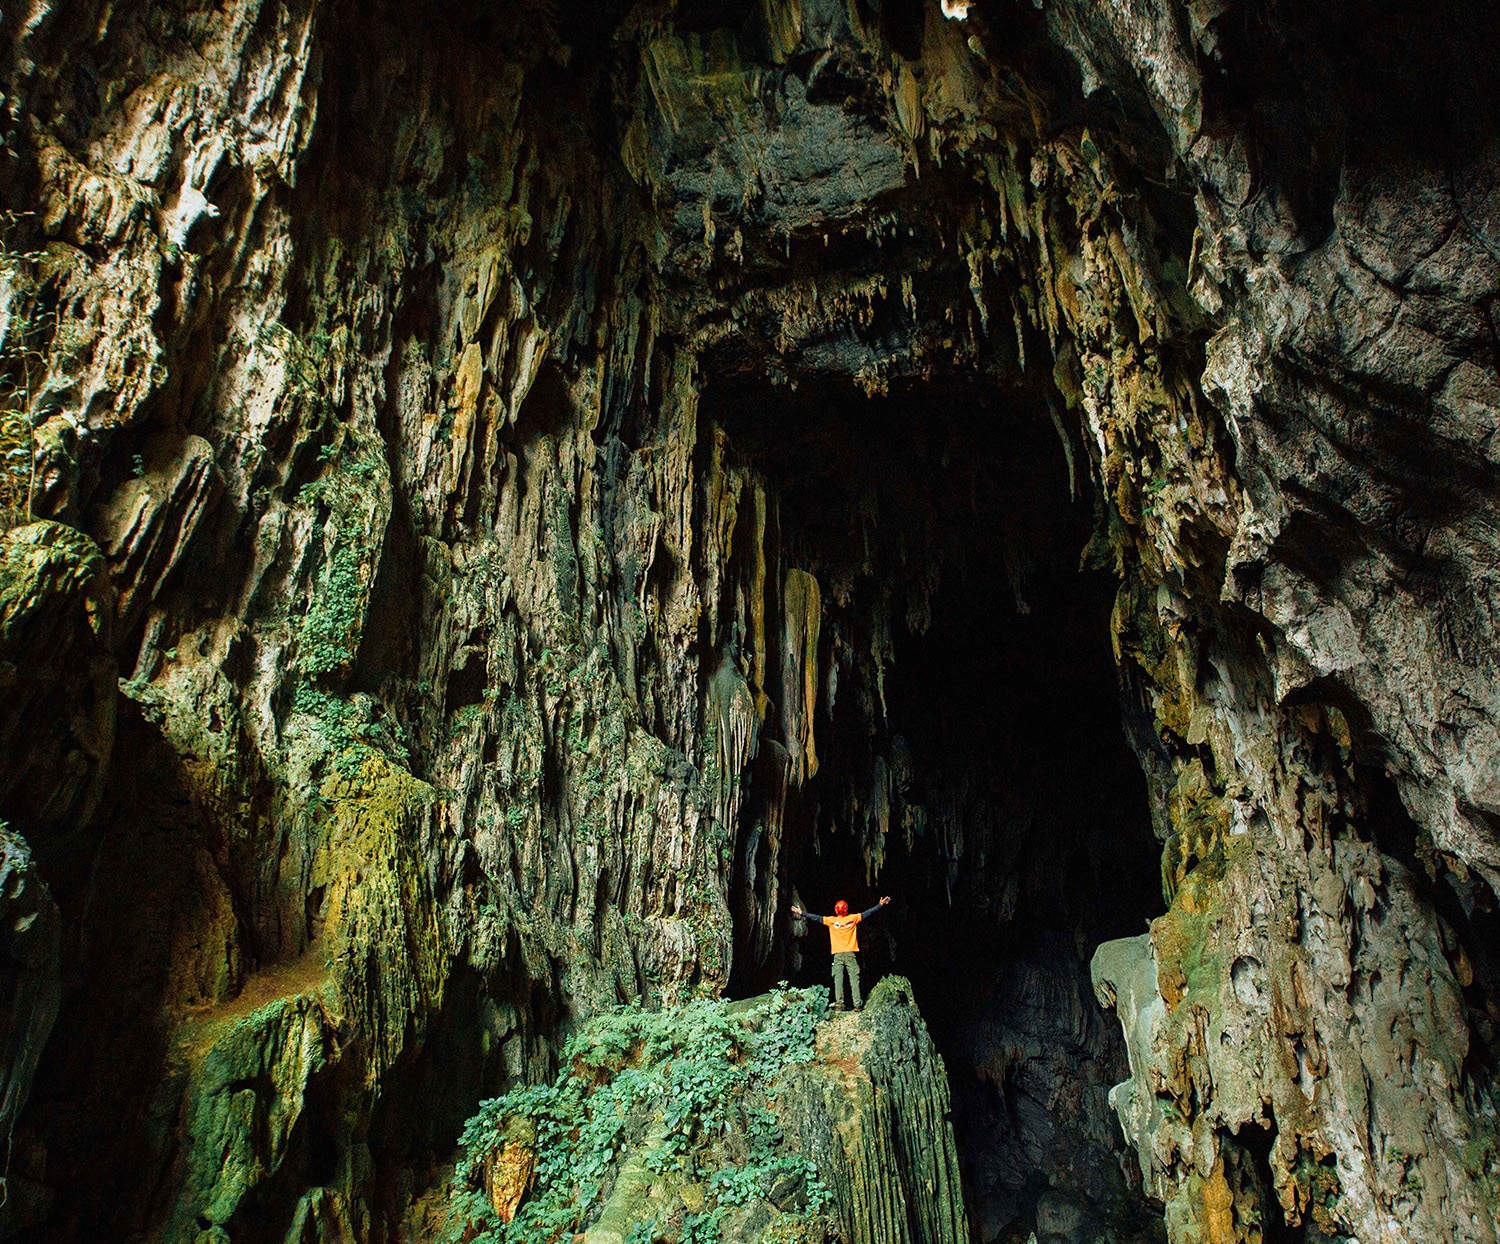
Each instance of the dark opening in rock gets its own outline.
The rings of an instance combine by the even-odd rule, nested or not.
[[[1108,643],[1113,584],[1105,572],[1079,569],[1092,520],[1088,500],[1070,496],[1068,461],[1044,410],[975,389],[939,385],[876,398],[838,387],[710,390],[713,416],[734,454],[765,481],[786,564],[816,579],[823,609],[811,730],[817,767],[799,786],[785,740],[800,734],[783,703],[762,740],[736,865],[737,941],[732,990],[747,995],[775,982],[828,983],[829,950],[821,930],[792,928],[785,909],[793,899],[824,913],[842,896],[858,911],[889,893],[894,903],[862,931],[864,989],[892,970],[909,976],[949,1070],[971,1211],[984,1241],[1038,1229],[1040,1238],[1160,1238],[1150,1215],[1125,1210],[1124,1150],[1106,1093],[1128,1074],[1117,1025],[1095,1003],[1086,964],[1099,941],[1139,933],[1162,905],[1144,776],[1121,728],[1121,697]],[[769,916],[775,931],[765,952],[752,934]],[[780,911],[765,911],[779,867]]]

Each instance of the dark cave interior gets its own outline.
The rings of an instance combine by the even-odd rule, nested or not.
[[[1160,1221],[1127,1196],[1131,1171],[1106,1094],[1128,1071],[1117,1022],[1094,1001],[1087,964],[1100,941],[1140,933],[1163,906],[1144,776],[1122,730],[1122,696],[1108,645],[1113,584],[1107,572],[1079,567],[1093,521],[1087,485],[1070,489],[1070,462],[1044,409],[1021,401],[1010,407],[976,387],[942,385],[879,397],[821,385],[790,392],[724,385],[704,399],[714,420],[774,495],[785,565],[811,569],[826,586],[820,661],[825,690],[815,723],[820,769],[786,804],[782,829],[783,898],[826,913],[840,896],[860,911],[887,893],[894,902],[861,932],[864,992],[890,971],[909,977],[948,1069],[976,1239],[1012,1239],[1068,1221],[1128,1239],[1160,1239]],[[828,983],[828,951],[817,930],[799,930],[783,909],[764,963],[739,938],[731,992],[742,997],[786,979],[800,985]],[[740,861],[736,883],[765,884],[765,866]],[[887,638],[884,663],[868,657]]]

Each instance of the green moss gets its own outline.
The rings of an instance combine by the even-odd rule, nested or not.
[[[1190,874],[1200,870],[1204,881],[1216,881],[1224,876],[1227,866],[1226,846],[1232,826],[1232,815],[1229,803],[1209,780],[1201,762],[1196,759],[1182,769],[1168,799],[1168,816],[1171,832],[1164,846],[1162,861],[1163,895],[1168,904],[1172,902],[1179,888]]]
[[[310,1082],[328,1067],[330,1051],[324,1020],[324,1005],[314,988],[274,999],[244,1015],[229,1015],[222,1024],[210,1022],[201,1044],[189,1047],[191,1061],[182,1124],[186,1132],[177,1201],[162,1239],[195,1239],[199,1229],[231,1224],[259,1183],[277,1170],[288,1151]]]
[[[1187,879],[1169,911],[1152,923],[1152,940],[1158,962],[1159,989],[1170,1010],[1186,1000],[1211,1012],[1215,1011],[1222,978],[1223,960],[1219,942],[1220,917],[1214,899],[1220,880],[1200,868]]]
[[[343,755],[321,787],[329,812],[313,865],[311,884],[325,888],[326,953],[343,1018],[368,1041],[362,1053],[375,1076],[394,1064],[411,1039],[420,1040],[451,964],[452,942],[447,917],[434,898],[424,858],[414,846],[439,792],[373,749],[365,747],[353,753],[358,763]]]
[[[1500,1145],[1494,1135],[1480,1134],[1471,1138],[1465,1147],[1464,1154],[1464,1167],[1474,1178],[1500,1176]]]

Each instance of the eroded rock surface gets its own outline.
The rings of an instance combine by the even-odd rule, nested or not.
[[[648,1238],[671,1244],[708,1237],[751,1244],[900,1241],[904,1244],[940,1244],[968,1237],[945,1072],[905,980],[888,976],[874,989],[862,1014],[831,1013],[826,989],[781,990],[732,1003],[704,1000],[648,1012],[628,1006],[591,1021],[568,1042],[556,1080],[486,1102],[464,1130],[464,1154],[454,1173],[443,1220],[447,1235],[519,1242],[559,1233],[589,1244],[618,1244]]]
[[[862,1013],[833,1016],[819,1028],[815,1060],[791,1069],[782,1096],[797,1148],[809,1157],[832,1192],[834,1210],[846,1240],[945,1244],[968,1239],[946,1073],[913,1001],[909,984],[899,977],[886,977],[874,988]]]
[[[57,906],[64,995],[44,1056],[45,972],[24,988],[5,1084],[33,1090],[16,1126],[39,1239],[390,1240],[481,1098],[550,1076],[565,1033],[607,1007],[764,986],[816,963],[782,914],[803,887],[899,882],[918,910],[894,915],[881,953],[930,965],[914,989],[944,989],[915,921],[949,919],[989,961],[960,975],[977,1021],[947,1047],[962,1105],[1026,1171],[995,1171],[974,1217],[980,1238],[1149,1233],[1115,1205],[1162,1206],[1170,1239],[1496,1239],[1500,718],[1496,616],[1496,88],[1491,7],[1128,3],[882,0],[562,6],[81,3],[4,13],[5,251],[5,436],[20,412],[35,521],[5,534],[0,567],[0,809]],[[1111,757],[1083,668],[1093,633],[1118,672],[1107,697],[1145,776],[1142,795]],[[1124,1048],[1087,1005],[1087,962],[1102,941],[1095,977],[1124,1022]],[[1102,1099],[1114,1100],[1133,1156],[1117,1151]]]
[[[113,601],[104,558],[92,540],[75,529],[55,523],[33,523],[0,534],[0,685],[7,707],[0,729],[0,747],[8,759],[0,776],[0,795],[7,817],[28,834],[51,841],[67,839],[84,828],[99,803],[114,737],[116,677],[112,648]]]

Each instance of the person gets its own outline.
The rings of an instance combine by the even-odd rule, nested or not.
[[[791,905],[792,916],[808,922],[825,924],[829,929],[831,947],[835,1009],[841,1011],[847,1009],[844,1002],[844,980],[848,979],[854,1012],[862,1010],[858,953],[857,925],[877,913],[891,902],[890,897],[881,897],[877,905],[861,913],[850,915],[847,902],[841,899],[836,902],[832,918],[807,912],[798,905]]]

